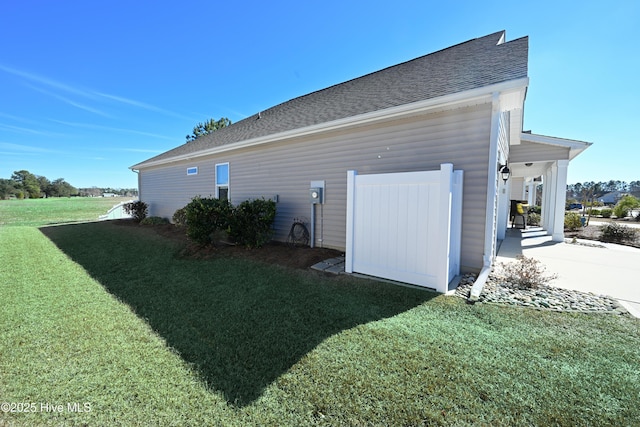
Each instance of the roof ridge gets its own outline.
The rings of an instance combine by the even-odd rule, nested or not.
[[[506,36],[506,30],[502,30],[485,36],[475,38],[432,52],[420,56],[392,65],[368,73],[360,76],[313,91],[306,94],[295,97],[277,104],[261,111],[263,113],[269,110],[292,101],[302,98],[343,85],[347,84],[356,80],[363,79],[373,75],[381,73],[388,70],[408,64],[415,61],[418,61],[427,57],[460,47],[463,45],[488,39],[500,34],[498,41],[504,36]],[[256,113],[249,117],[257,116],[260,113]],[[508,42],[496,43],[496,45],[503,44]]]

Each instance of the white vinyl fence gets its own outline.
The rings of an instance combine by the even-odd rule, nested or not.
[[[453,171],[453,164],[442,164],[440,170],[430,171],[360,175],[355,171],[348,171],[346,258],[345,272],[355,272],[431,288],[443,293],[447,292],[449,283],[460,271],[460,253],[463,171]]]

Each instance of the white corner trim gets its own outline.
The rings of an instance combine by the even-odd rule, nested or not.
[[[491,266],[493,259],[493,246],[494,248],[493,233],[494,224],[496,221],[495,200],[498,196],[498,189],[496,184],[498,177],[497,164],[498,166],[498,144],[500,120],[501,111],[500,104],[500,98],[498,93],[493,93],[493,99],[489,147],[489,157],[487,167],[488,168],[486,205],[485,218],[483,254],[483,266]]]

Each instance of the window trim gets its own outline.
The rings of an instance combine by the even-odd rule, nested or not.
[[[222,163],[215,163],[215,190],[216,198],[220,199],[220,189],[227,189],[227,199],[230,200],[230,167],[229,162],[224,162]],[[227,177],[226,184],[219,184],[218,179],[219,174],[218,173],[218,166],[224,166],[226,165]]]
[[[193,175],[197,175],[198,173],[198,167],[196,166],[194,167],[188,167],[187,170],[187,175],[189,176]]]

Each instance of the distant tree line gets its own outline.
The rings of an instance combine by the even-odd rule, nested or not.
[[[567,200],[572,199],[582,202],[585,204],[590,204],[609,193],[617,192],[630,194],[637,197],[640,196],[640,180],[633,181],[629,183],[623,181],[611,180],[607,182],[588,182],[572,184],[567,186]]]
[[[59,178],[52,181],[43,176],[36,175],[26,170],[20,170],[13,173],[10,179],[6,179],[0,178],[0,199],[7,199],[11,198],[24,199],[44,198],[53,197],[90,196],[97,197],[105,194],[111,194],[119,196],[133,196],[137,195],[137,189],[125,189],[99,188],[95,187],[78,189],[69,183],[63,178]]]
[[[21,170],[13,173],[10,179],[0,179],[0,198],[5,199],[13,197],[21,199],[30,198],[55,197],[69,197],[77,194],[78,190],[62,178],[51,181],[45,177],[33,174],[26,170]]]
[[[135,188],[122,188],[100,187],[92,187],[88,188],[78,188],[78,196],[85,197],[107,197],[111,196],[118,197],[138,197],[138,190]]]

